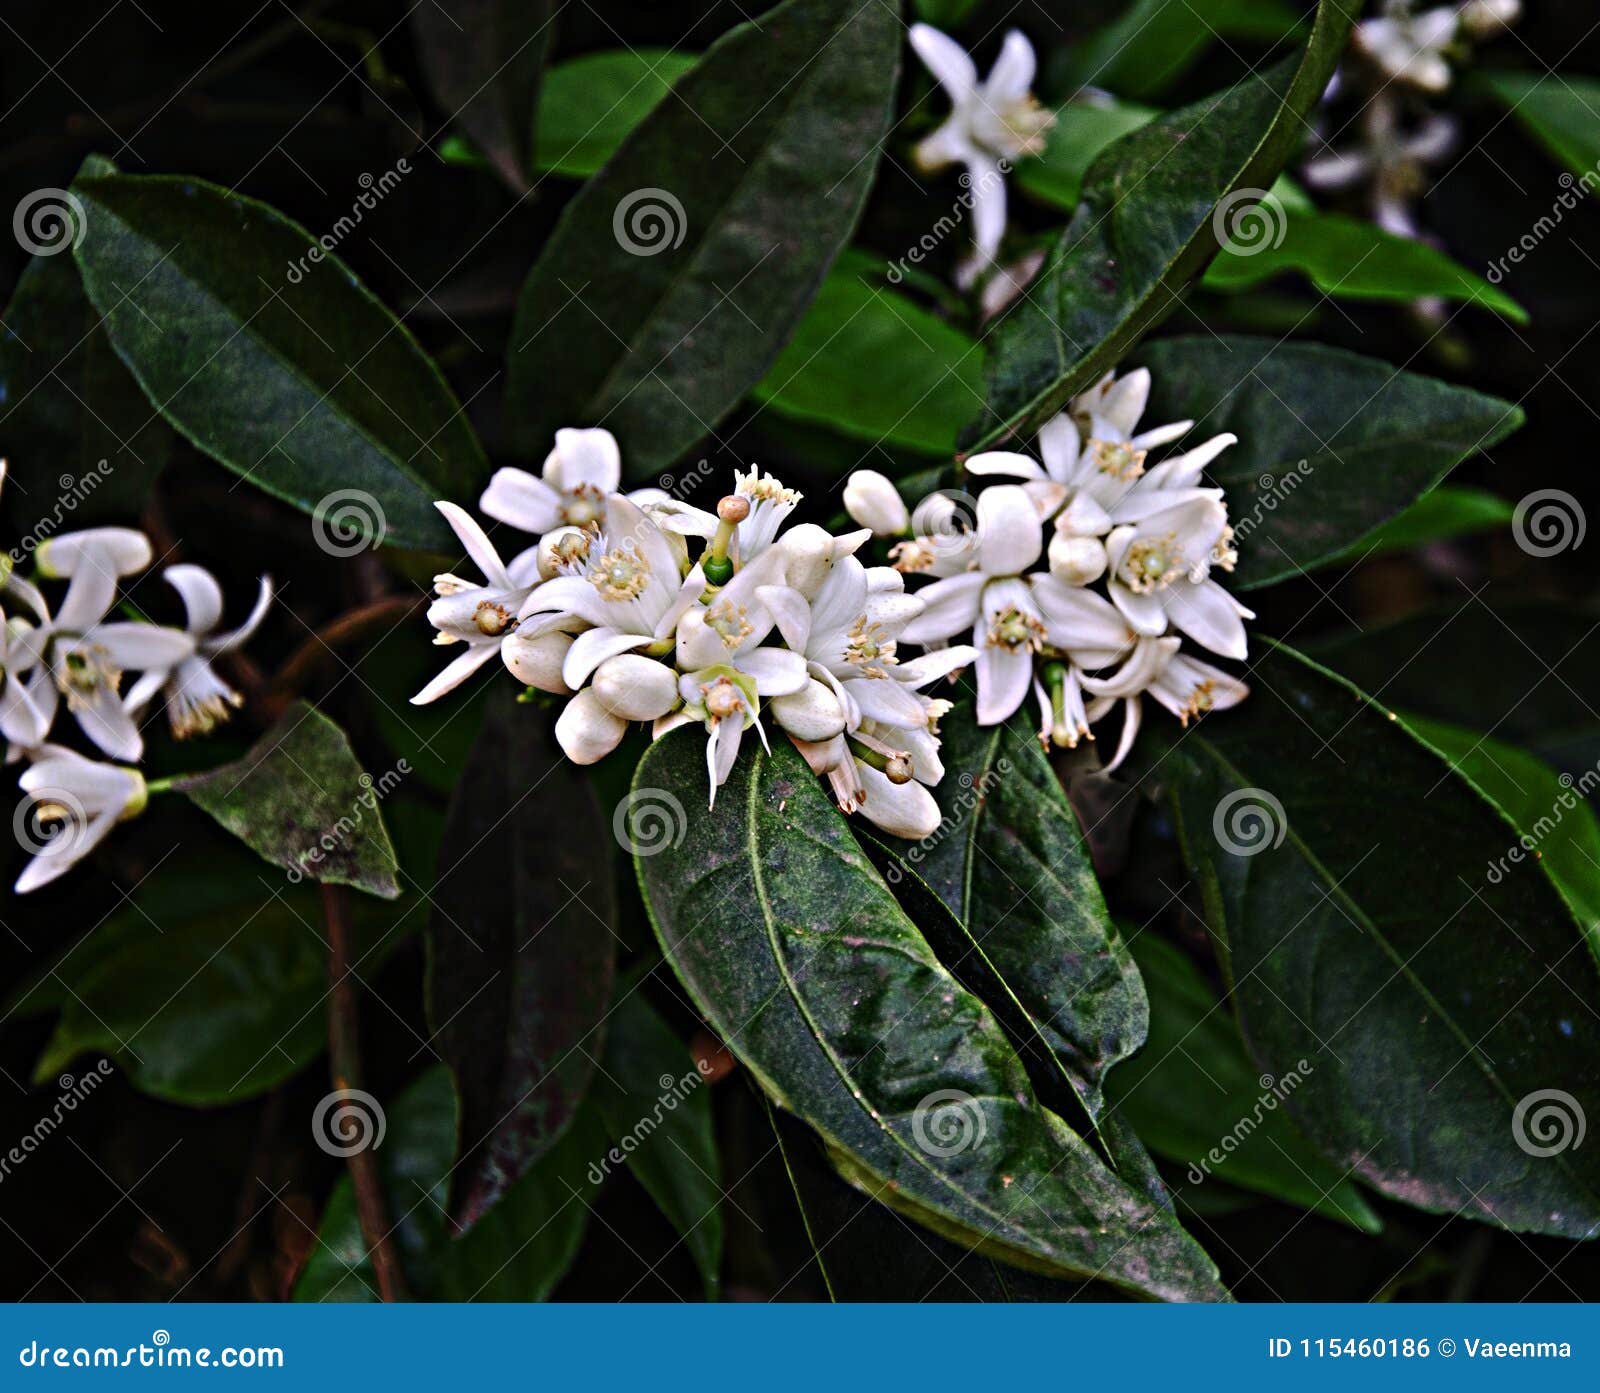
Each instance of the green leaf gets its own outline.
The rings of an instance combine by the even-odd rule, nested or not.
[[[1181,844],[1226,960],[1243,1033],[1259,1066],[1281,1080],[1292,1068],[1302,1080],[1285,1101],[1297,1125],[1327,1156],[1387,1195],[1431,1212],[1464,1215],[1513,1228],[1585,1238],[1600,1225],[1600,1152],[1585,1146],[1537,1153],[1551,1135],[1518,1111],[1551,1103],[1592,1119],[1600,1108],[1600,983],[1579,927],[1554,884],[1536,862],[1510,859],[1517,835],[1501,811],[1375,700],[1291,650],[1271,642],[1250,673],[1257,695],[1243,708],[1211,717],[1170,746],[1155,773],[1172,783]]]
[[[112,344],[159,412],[192,443],[253,484],[311,514],[328,509],[324,529],[351,527],[367,539],[445,551],[455,546],[432,501],[441,497],[476,497],[489,466],[458,402],[411,334],[346,267],[300,227],[267,206],[190,177],[107,175],[79,178],[72,187],[86,211],[86,231],[75,252],[89,297],[104,319]],[[328,241],[353,228],[364,211],[358,201]]]
[[[635,981],[625,982],[607,1022],[606,1049],[593,1085],[592,1100],[615,1147],[680,1235],[701,1273],[708,1299],[715,1300],[719,1292],[723,1231],[720,1203],[722,1191],[720,1160],[715,1141],[710,1093],[687,1048],[643,997]],[[615,1149],[606,1162],[614,1164]]]
[[[411,11],[418,56],[436,100],[471,137],[509,186],[519,193],[526,191],[542,71],[554,29],[554,0],[428,0]]]
[[[1302,272],[1320,292],[1341,297],[1411,302],[1425,295],[1482,305],[1521,325],[1529,322],[1529,314],[1506,293],[1436,249],[1414,239],[1397,236],[1364,219],[1329,213],[1299,214],[1268,207],[1253,224],[1248,219],[1237,228],[1235,247],[1223,247],[1200,281],[1204,289],[1219,291],[1244,290],[1285,272]]]
[[[964,22],[977,7],[981,0],[914,0],[913,7],[918,19],[942,29],[949,30]]]
[[[953,1241],[1053,1275],[1094,1276],[1141,1296],[1171,1299],[1224,1297],[1213,1264],[1161,1207],[1114,1176],[1088,1144],[1036,1101],[1024,1070],[994,1016],[946,971],[875,872],[796,751],[781,743],[770,757],[754,750],[739,759],[712,812],[690,818],[681,842],[635,862],[662,950],[702,1012],[768,1095],[823,1134],[834,1164],[852,1183]],[[636,771],[635,788],[670,791],[686,805],[705,796],[704,747],[699,732],[675,732],[652,745]]]
[[[1441,484],[1325,565],[1347,565],[1370,556],[1414,549],[1427,544],[1504,528],[1512,521],[1514,506],[1493,493],[1473,487]]]
[[[1131,98],[1153,97],[1170,87],[1218,40],[1251,39],[1273,42],[1294,35],[1300,26],[1300,11],[1282,0],[1134,0],[1118,18],[1072,49],[1065,79],[1074,86],[1097,86]]]
[[[752,392],[755,399],[785,415],[820,422],[849,435],[940,455],[954,453],[957,433],[982,399],[981,349],[968,336],[902,296],[867,282],[855,266],[836,268],[825,281],[784,351]]]
[[[1407,713],[1406,724],[1443,755],[1459,771],[1496,803],[1523,835],[1523,854],[1539,860],[1566,900],[1589,939],[1591,947],[1600,961],[1600,819],[1585,798],[1600,782],[1600,771],[1590,770],[1581,782],[1558,772],[1541,758],[1480,732]]]
[[[1592,193],[1600,179],[1600,118],[1600,79],[1551,72],[1542,74],[1505,71],[1484,74],[1491,89],[1518,121]]]
[[[129,904],[72,947],[21,1001],[28,1013],[59,1006],[61,1017],[35,1068],[36,1081],[47,1081],[85,1053],[111,1056],[141,1092],[190,1107],[232,1104],[260,1094],[307,1067],[324,1049],[326,1036],[327,950],[319,903],[308,887],[283,887],[232,846],[195,848],[142,883]],[[368,981],[410,926],[405,918],[365,901],[356,905],[357,972]],[[201,879],[194,861],[203,855],[212,879]]]
[[[981,964],[1000,985],[1006,998],[986,997],[998,1016],[1021,1015],[1078,1094],[1091,1118],[1100,1117],[1106,1072],[1142,1046],[1148,1023],[1147,1001],[1137,968],[1108,913],[1082,832],[1026,713],[1001,726],[978,727],[970,705],[963,705],[940,722],[945,776],[934,791],[943,814],[939,832],[922,844],[901,845],[901,860],[939,896],[963,930],[964,942],[940,954],[959,976]]]
[[[598,808],[592,783],[560,754],[544,712],[516,704],[507,690],[492,694],[476,744],[456,787],[446,825],[429,931],[428,1010],[438,1052],[451,1068],[462,1102],[462,1134],[471,1144],[459,1171],[452,1213],[464,1229],[473,1225],[571,1125],[590,1082],[611,997],[617,943],[615,893],[607,852],[613,836]]]
[[[64,244],[56,254],[34,256],[24,269],[0,325],[0,457],[9,460],[3,497],[13,532],[28,551],[54,532],[114,518],[124,521],[140,512],[155,479],[170,459],[174,435],[114,353],[97,314],[84,292],[77,267]],[[57,224],[63,237],[70,236],[70,224]]]
[[[1042,424],[1070,398],[1115,365],[1146,331],[1174,308],[1187,282],[1202,270],[1219,243],[1216,225],[1274,180],[1301,137],[1304,115],[1320,97],[1350,28],[1356,0],[1321,0],[1309,45],[1302,56],[1135,130],[1106,149],[1088,170],[1078,211],[1062,233],[1031,290],[1001,319],[993,334],[988,371],[988,405],[969,433],[972,452]]]
[[[592,1163],[605,1147],[605,1135],[592,1114],[584,1110],[566,1135],[465,1238],[451,1239],[445,1209],[455,1150],[457,1105],[448,1070],[438,1066],[423,1074],[387,1111],[387,1134],[376,1155],[400,1260],[413,1296],[436,1301],[544,1301],[571,1265],[581,1243],[597,1183],[591,1176]],[[319,1225],[316,1244],[293,1289],[295,1301],[377,1302],[379,1293],[356,1211],[352,1182],[347,1175],[336,1184]]]
[[[595,52],[555,65],[546,72],[540,98],[534,154],[534,167],[585,180],[600,170],[615,153],[632,130],[659,104],[677,81],[695,65],[699,57],[656,47]]]
[[[342,729],[310,705],[298,700],[242,760],[174,781],[174,787],[269,862],[289,871],[292,882],[303,878],[350,885],[387,899],[399,895],[394,851],[380,812],[381,801],[409,771],[403,760],[377,783],[362,770]]]
[[[671,463],[715,427],[761,377],[794,327],[856,221],[887,132],[903,34],[896,2],[862,6],[854,0],[791,0],[723,37],[631,134],[613,159],[570,203],[521,292],[509,350],[507,416],[521,447],[543,454],[556,428],[578,420],[602,422],[618,436],[633,478],[644,478]]]
[[[1147,931],[1129,933],[1128,941],[1150,996],[1150,1035],[1144,1048],[1108,1079],[1107,1094],[1111,1115],[1123,1117],[1156,1153],[1188,1168],[1189,1187],[1179,1193],[1186,1204],[1200,1203],[1196,1189],[1220,1181],[1328,1215],[1370,1234],[1380,1232],[1383,1222],[1342,1168],[1327,1160],[1292,1127],[1272,1080],[1265,1081],[1248,1055],[1235,1022],[1193,964],[1181,951]]]
[[[1154,375],[1147,420],[1195,419],[1191,440],[1230,430],[1240,437],[1208,470],[1213,481],[1225,488],[1241,554],[1234,582],[1242,589],[1258,588],[1332,562],[1386,521],[1414,503],[1466,457],[1492,448],[1523,423],[1522,409],[1498,398],[1398,370],[1385,363],[1328,347],[1262,338],[1208,334],[1143,345],[1136,358]]]

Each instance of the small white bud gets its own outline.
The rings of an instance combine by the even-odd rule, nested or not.
[[[1516,23],[1521,14],[1520,0],[1468,0],[1459,13],[1461,24],[1472,39],[1480,42],[1495,37],[1498,33]]]
[[[533,637],[518,632],[506,637],[501,646],[501,654],[504,664],[516,680],[537,690],[564,696],[572,693],[562,678],[562,665],[567,651],[573,641],[572,634],[556,631]]]
[[[906,506],[891,481],[881,473],[871,470],[857,470],[850,475],[843,492],[844,505],[850,517],[861,526],[868,528],[878,537],[897,537],[908,532],[910,521]]]
[[[578,693],[565,707],[556,724],[556,737],[563,751],[575,764],[585,765],[595,763],[613,750],[623,740],[627,727],[626,722],[606,710],[591,687]]]
[[[1052,539],[1048,549],[1049,568],[1052,575],[1072,586],[1087,586],[1100,578],[1107,570],[1107,555],[1104,545],[1098,538],[1077,536],[1059,530]]]
[[[827,741],[843,732],[846,724],[845,715],[834,692],[822,682],[812,679],[798,692],[769,699],[767,708],[778,725],[798,739],[809,743]]]
[[[592,688],[601,705],[612,714],[626,721],[652,721],[666,714],[678,701],[677,673],[663,663],[639,654],[627,653],[607,659],[596,669],[592,681]]]

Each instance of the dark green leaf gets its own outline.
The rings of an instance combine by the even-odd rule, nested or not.
[[[410,12],[420,60],[436,100],[467,133],[509,185],[518,192],[526,191],[541,77],[554,26],[554,0],[425,0]]]
[[[302,700],[293,704],[278,723],[242,760],[174,781],[174,787],[269,862],[289,871],[294,882],[304,877],[323,882],[348,884],[388,899],[398,895],[395,854],[380,812],[381,801],[409,771],[403,762],[377,782],[362,770],[342,729]]]
[[[1470,454],[1492,448],[1522,423],[1522,409],[1498,398],[1397,370],[1384,362],[1318,345],[1208,334],[1143,345],[1135,360],[1149,367],[1154,379],[1147,420],[1196,419],[1192,440],[1231,430],[1240,438],[1210,467],[1210,476],[1225,489],[1241,552],[1235,583],[1247,590],[1292,577],[1334,560],[1377,527],[1415,502]]]
[[[1521,124],[1592,193],[1597,185],[1597,172],[1600,168],[1600,124],[1595,115],[1600,109],[1600,79],[1557,73],[1506,72],[1486,74],[1489,86]]]
[[[1110,1113],[1126,1120],[1153,1151],[1188,1168],[1181,1199],[1192,1207],[1202,1202],[1196,1190],[1221,1181],[1324,1213],[1372,1234],[1381,1231],[1382,1222],[1354,1182],[1304,1140],[1291,1124],[1273,1085],[1250,1059],[1233,1018],[1184,954],[1148,930],[1128,936],[1150,999],[1150,1033],[1144,1048],[1109,1078],[1106,1091]]]
[[[1140,1295],[1174,1299],[1223,1297],[1214,1266],[1162,1208],[1115,1177],[1088,1144],[1036,1101],[1024,1070],[994,1016],[944,969],[868,862],[797,752],[780,744],[772,755],[742,754],[711,813],[692,816],[681,843],[635,862],[662,949],[708,1021],[776,1102],[801,1116],[824,1136],[833,1162],[852,1183],[956,1242],[1056,1276],[1093,1275]],[[667,789],[687,804],[705,796],[704,748],[698,733],[675,732],[652,745],[636,773],[635,786]]]
[[[477,743],[456,787],[442,847],[429,935],[428,1009],[440,1055],[450,1065],[462,1102],[462,1135],[472,1143],[459,1171],[452,1211],[464,1229],[474,1224],[568,1128],[584,1096],[600,1051],[616,956],[614,891],[607,850],[613,840],[590,783],[556,748],[545,713],[516,704],[506,690],[491,696]]]
[[[616,1148],[681,1236],[703,1277],[708,1298],[715,1300],[719,1291],[722,1248],[721,1168],[714,1135],[710,1093],[686,1046],[644,999],[635,982],[626,982],[607,1021],[606,1050],[592,1087],[593,1102]]]
[[[1600,1115],[1600,989],[1582,932],[1555,886],[1534,860],[1512,857],[1517,835],[1502,813],[1383,706],[1293,651],[1273,643],[1252,669],[1253,700],[1173,742],[1157,772],[1172,781],[1184,853],[1199,884],[1208,921],[1223,945],[1245,1038],[1258,1064],[1279,1080],[1293,1070],[1302,1080],[1286,1100],[1292,1118],[1325,1154],[1387,1195],[1432,1212],[1465,1215],[1516,1229],[1584,1237],[1600,1226],[1600,1154],[1593,1146],[1550,1149],[1549,1119],[1517,1112],[1554,1102],[1572,1122]]]
[[[1232,210],[1270,185],[1302,136],[1304,114],[1318,100],[1342,50],[1356,0],[1322,0],[1309,46],[1303,55],[1134,131],[1104,150],[1085,178],[1081,205],[1057,242],[1037,280],[996,327],[989,356],[989,401],[984,413],[969,430],[972,451],[1037,426],[1116,363],[1149,328],[1173,309],[1190,278],[1201,271],[1219,243],[1214,212]]]
[[[753,392],[755,399],[783,414],[820,422],[842,432],[877,442],[944,455],[954,453],[957,433],[982,401],[982,350],[965,334],[898,294],[870,284],[853,268],[839,267],[826,280],[786,348]]]
[[[1422,496],[1419,500],[1325,564],[1336,565],[1352,563],[1370,556],[1412,549],[1433,543],[1507,527],[1514,516],[1514,507],[1499,496],[1478,488],[1441,484]]]
[[[432,505],[437,497],[475,497],[488,472],[482,451],[454,395],[405,327],[339,261],[298,226],[267,206],[198,180],[175,176],[81,176],[72,187],[86,209],[86,232],[75,252],[89,297],[104,318],[111,342],[156,407],[188,440],[257,486],[316,516],[327,530],[350,528],[366,538],[405,546],[452,550],[451,534]],[[353,228],[364,213],[360,202],[328,235],[330,244]]]
[[[633,129],[659,104],[675,83],[696,64],[698,56],[655,47],[590,53],[549,68],[540,96],[534,158],[535,167],[578,178],[589,178],[605,165]]]
[[[1530,317],[1508,294],[1426,243],[1392,234],[1366,220],[1331,213],[1299,214],[1267,205],[1255,223],[1240,224],[1234,245],[1223,247],[1200,281],[1205,289],[1222,291],[1246,289],[1285,272],[1302,272],[1320,292],[1343,297],[1408,302],[1427,296],[1479,304],[1523,325]]]
[[[522,291],[509,349],[507,413],[523,448],[545,452],[555,429],[579,420],[603,422],[616,433],[635,479],[671,463],[715,426],[760,378],[789,335],[856,221],[887,131],[903,33],[896,2],[862,6],[856,0],[791,0],[725,36],[631,134],[616,155],[569,205]]]

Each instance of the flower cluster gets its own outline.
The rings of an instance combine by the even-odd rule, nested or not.
[[[618,745],[631,722],[650,722],[655,737],[686,723],[704,728],[712,803],[749,732],[766,745],[766,718],[787,734],[817,773],[828,778],[841,809],[860,812],[893,834],[921,838],[936,828],[941,816],[928,788],[942,778],[937,721],[950,704],[925,690],[978,655],[959,645],[904,662],[896,650],[904,632],[925,613],[924,601],[905,593],[902,572],[856,558],[868,531],[835,537],[814,523],[785,527],[801,496],[753,466],[711,513],[652,490],[620,493],[621,461],[616,441],[605,429],[561,430],[539,476],[514,468],[499,469],[479,502],[483,512],[537,538],[505,562],[479,522],[452,502],[437,504],[482,575],[481,582],[440,574],[429,616],[438,643],[465,648],[412,701],[434,701],[497,655],[519,682],[568,699],[555,726],[561,748],[578,764],[597,762]]]
[[[1041,710],[1040,740],[1073,749],[1097,721],[1121,703],[1125,714],[1120,743],[1108,770],[1123,761],[1138,729],[1144,692],[1184,720],[1238,704],[1249,692],[1243,681],[1181,652],[1183,637],[1229,659],[1246,657],[1245,619],[1254,617],[1212,578],[1213,570],[1231,571],[1237,558],[1222,489],[1201,485],[1202,470],[1237,438],[1224,433],[1147,468],[1149,452],[1186,434],[1193,421],[1139,429],[1151,386],[1143,369],[1118,377],[1111,373],[1075,399],[1038,433],[1039,460],[1019,453],[984,452],[965,461],[968,475],[1021,478],[1021,483],[991,484],[976,496],[934,493],[910,515],[889,480],[867,470],[853,475],[845,494],[850,516],[882,538],[898,537],[890,556],[901,573],[932,578],[915,593],[924,608],[902,631],[905,642],[935,646],[969,633],[975,657],[978,721],[986,725],[1006,721],[1033,693]]]
[[[173,565],[161,573],[182,598],[187,622],[182,629],[135,619],[111,618],[121,582],[152,565],[152,545],[142,532],[120,527],[100,527],[50,538],[33,553],[38,575],[30,580],[16,574],[5,557],[2,592],[9,603],[0,647],[0,731],[7,743],[7,762],[28,762],[20,781],[32,825],[53,830],[31,845],[36,853],[15,884],[24,893],[55,880],[102,841],[115,823],[144,809],[148,786],[135,765],[144,755],[140,721],[157,702],[163,705],[176,738],[210,732],[241,699],[213,668],[215,658],[242,645],[263,619],[272,591],[264,576],[256,605],[242,627],[222,631],[223,597],[217,580],[199,565]],[[89,741],[116,763],[94,760],[50,739],[63,705]],[[65,592],[53,610],[43,586],[65,581]],[[125,692],[121,680],[130,672],[139,674]]]

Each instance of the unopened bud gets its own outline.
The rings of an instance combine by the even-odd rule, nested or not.
[[[871,470],[857,470],[850,475],[843,491],[844,506],[850,517],[861,526],[870,529],[877,537],[896,537],[904,535],[910,526],[908,510],[891,481],[881,473]]]

